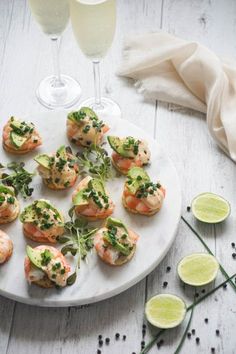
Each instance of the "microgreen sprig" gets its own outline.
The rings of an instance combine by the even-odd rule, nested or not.
[[[77,256],[75,271],[67,280],[67,285],[72,285],[76,280],[77,276],[77,272],[80,267],[81,260],[86,259],[88,253],[93,247],[93,241],[92,236],[97,230],[97,228],[90,228],[87,221],[81,217],[75,217],[74,208],[73,206],[68,213],[71,221],[66,222],[64,226],[65,228],[65,234],[58,237],[58,242],[64,245],[61,250],[62,254],[65,255],[69,253],[73,256]]]
[[[107,152],[103,147],[93,144],[88,148],[84,149],[83,152],[77,154],[78,160],[79,165],[81,170],[84,174],[88,174],[92,176],[93,177],[97,177],[103,181],[104,182],[110,178],[112,177],[112,165],[110,157],[109,157]]]
[[[6,168],[11,171],[13,171],[13,172],[9,174],[4,172],[0,172],[0,183],[5,184],[3,185],[11,186],[14,188],[15,192],[16,195],[21,194],[21,196],[25,199],[31,196],[33,192],[34,189],[29,187],[29,186],[32,181],[34,174],[27,171],[24,167],[25,166],[24,162],[16,163],[18,162],[12,162],[7,164]],[[5,168],[1,163],[0,166],[1,169],[5,169]]]

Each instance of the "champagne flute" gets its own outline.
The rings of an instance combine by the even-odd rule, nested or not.
[[[45,34],[51,39],[53,56],[54,71],[54,75],[47,77],[41,81],[36,91],[36,95],[40,103],[49,108],[64,108],[69,107],[76,103],[81,95],[81,89],[79,83],[75,80],[67,75],[63,75],[60,73],[59,58],[59,52],[60,38],[69,21],[69,5],[68,0],[29,0],[31,10],[36,20]]]
[[[115,31],[116,21],[116,0],[70,0],[70,12],[72,27],[74,34],[79,46],[85,55],[92,61],[93,65],[94,81],[95,97],[90,98],[81,103],[81,106],[86,106],[91,108],[100,115],[120,116],[121,112],[118,104],[109,98],[105,97],[101,97],[100,78],[99,64],[101,60],[106,54],[112,43]]]

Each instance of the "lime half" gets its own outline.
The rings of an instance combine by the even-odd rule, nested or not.
[[[222,197],[218,195],[211,193],[204,193],[195,197],[192,202],[192,211],[195,217],[199,220],[203,222],[210,223],[216,223],[224,221],[229,215],[230,213],[230,206],[229,202]]]
[[[145,313],[148,321],[153,325],[159,328],[167,329],[172,328],[177,326],[184,320],[186,312],[186,306],[183,300],[177,296],[170,294],[160,294],[151,298],[146,304],[145,309]]]
[[[202,286],[207,284],[211,282],[216,278],[219,267],[219,265],[215,257],[209,254],[203,253],[195,253],[185,257],[179,262],[178,267],[178,274],[181,280],[185,283],[194,286]]]

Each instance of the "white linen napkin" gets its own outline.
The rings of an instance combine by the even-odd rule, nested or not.
[[[221,148],[236,162],[236,63],[230,63],[220,59],[211,51],[199,43],[187,41],[162,32],[157,32],[128,38],[125,42],[124,49],[123,61],[117,75],[129,77],[135,79],[139,88],[145,97],[170,102],[200,111],[206,113],[208,127],[211,134]]]

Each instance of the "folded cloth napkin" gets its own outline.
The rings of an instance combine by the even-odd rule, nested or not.
[[[197,110],[206,113],[208,127],[211,134],[221,148],[236,162],[236,63],[230,63],[220,59],[211,51],[199,43],[187,41],[162,32],[157,32],[128,38],[125,42],[124,49],[123,61],[117,75],[126,76],[135,79],[142,93],[148,98],[152,98],[173,103]]]

